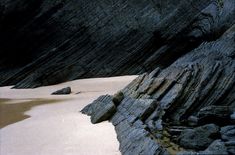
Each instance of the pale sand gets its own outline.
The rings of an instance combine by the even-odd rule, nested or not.
[[[1,110],[8,109],[13,114],[8,116],[17,115],[17,119],[13,118],[9,120],[3,116],[3,112],[0,111],[1,115],[0,119],[6,119],[8,122],[0,130],[0,155],[117,155],[121,154],[118,150],[119,144],[116,138],[116,134],[114,128],[110,122],[104,122],[96,125],[90,124],[90,118],[84,115],[79,112],[83,107],[90,103],[99,96],[105,94],[113,94],[124,87],[137,76],[122,76],[124,77],[102,78],[78,80],[52,86],[42,87],[35,89],[22,89],[24,90],[9,89],[12,87],[0,87],[0,101],[3,108]],[[71,86],[73,93],[70,95],[54,96],[50,95],[52,92],[67,86]],[[21,105],[25,105],[20,111],[18,110]],[[21,112],[28,109],[30,109],[23,114]],[[16,111],[11,111],[15,107]],[[75,94],[78,92],[82,92],[79,94]]]

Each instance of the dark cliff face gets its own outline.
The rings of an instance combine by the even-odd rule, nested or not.
[[[235,93],[235,63],[234,59],[235,51],[235,24],[225,34],[215,41],[206,42],[180,58],[168,67],[164,69],[157,68],[150,73],[144,73],[134,80],[129,85],[114,96],[101,96],[91,104],[84,108],[82,112],[91,116],[92,123],[98,123],[105,120],[110,120],[115,127],[120,145],[119,150],[125,155],[133,154],[154,155],[176,154],[181,155],[199,155],[220,154],[229,155],[235,154]]]
[[[156,9],[155,2],[143,1],[97,1],[53,0],[49,2],[48,1],[40,0],[30,2],[26,1],[1,1],[1,26],[0,30],[1,36],[1,70],[4,75],[7,71],[9,76],[1,76],[1,85],[17,84],[17,87],[34,87],[56,83],[79,78],[120,75],[125,74],[135,74],[146,71],[142,65],[144,54],[151,55],[147,51],[153,47],[153,32],[156,28],[156,26],[162,16],[168,13],[170,10],[164,10],[160,12]],[[162,3],[167,7],[167,2]]]
[[[26,88],[42,86],[80,78],[110,76],[129,74],[142,74],[115,96],[101,96],[90,105],[83,109],[83,113],[91,115],[92,122],[96,123],[109,119],[115,127],[120,143],[120,149],[123,154],[146,154],[150,155],[163,154],[235,154],[235,64],[235,0],[229,0],[115,0],[84,1],[66,0],[53,0],[49,1],[41,0],[28,1],[24,0],[1,0],[0,5],[0,85],[15,85],[15,88]]]
[[[204,41],[215,40],[234,23],[234,0],[214,1],[207,1],[203,0],[193,1],[184,0],[178,1],[170,0],[152,1],[146,0],[136,1],[128,0],[108,1],[104,0],[96,1],[54,0],[49,1],[41,0],[31,1],[21,0],[4,0],[0,2],[0,57],[0,85],[16,85],[15,88],[22,88],[37,87],[43,85],[48,85],[79,78],[110,76],[129,74],[139,74],[145,72],[149,72],[157,67],[165,68],[182,56],[192,50]]]
[[[224,1],[182,1],[178,4],[165,16],[161,16],[153,32],[153,37],[149,40],[151,44],[143,56],[144,60],[140,63],[146,70],[151,72],[142,74],[119,93],[113,96],[106,95],[100,97],[91,104],[84,108],[82,112],[91,116],[92,123],[98,123],[105,120],[110,120],[115,127],[120,145],[120,150],[124,155],[134,154],[153,155],[174,154],[183,155],[227,154],[225,155],[235,154],[235,125],[235,60],[235,1],[226,0]]]

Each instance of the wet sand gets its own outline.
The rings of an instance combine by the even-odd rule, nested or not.
[[[48,99],[43,99],[25,100],[18,100],[4,99],[0,99],[0,128],[2,128],[8,125],[12,124],[16,122],[21,121],[30,117],[30,116],[26,114],[24,113],[32,108],[32,107],[45,104],[58,103],[63,101],[64,100]],[[18,103],[13,103],[16,102]]]
[[[105,94],[113,94],[124,87],[137,76],[125,76],[123,77],[104,78],[79,80],[63,83],[58,85],[36,88],[38,89],[25,89],[17,90],[10,87],[0,87],[0,137],[0,155],[119,155],[118,146],[119,146],[114,128],[111,123],[105,122],[95,125],[91,124],[89,118],[79,112],[83,107],[90,103],[99,96]],[[71,95],[49,95],[53,92],[69,85],[73,91]]]

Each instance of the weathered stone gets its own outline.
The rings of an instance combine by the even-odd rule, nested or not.
[[[220,124],[229,124],[230,122],[230,116],[232,112],[231,107],[227,106],[209,106],[202,108],[198,113],[198,123],[203,124],[213,123]]]
[[[0,19],[1,25],[0,30],[1,36],[0,47],[0,61],[1,65],[0,69],[0,85],[15,85],[15,88],[26,88],[59,83],[65,81],[81,78],[119,75],[130,74],[138,74],[146,71],[150,72],[158,67],[164,68],[170,65],[181,56],[190,51],[205,41],[215,40],[234,23],[234,0],[230,0],[222,1],[222,4],[215,0],[210,1],[200,0],[195,1],[181,0],[180,2],[175,0],[157,1],[149,1],[145,0],[136,2],[128,0],[112,0],[109,4],[104,1],[91,1],[59,0],[52,0],[49,2],[45,0],[38,0],[30,2],[26,0],[2,0],[0,3]],[[159,70],[155,70],[150,77],[157,76]],[[18,18],[23,16],[25,18],[19,21]]]
[[[161,131],[163,130],[162,120],[160,119],[155,121],[153,120],[148,121],[147,125],[148,127],[152,132]]]
[[[105,96],[101,96],[83,109],[82,112],[91,116],[91,122],[95,124],[100,122],[105,121],[109,119],[113,116],[116,111],[116,107],[112,100],[112,96],[108,95],[103,95]]]
[[[222,126],[234,124],[234,116],[227,107],[235,107],[235,60],[235,42],[235,0],[151,0],[134,1],[130,0],[91,1],[61,0],[36,0],[32,1],[24,0],[1,0],[0,7],[0,85],[15,85],[14,88],[31,88],[58,83],[79,78],[96,77],[137,74],[142,74],[122,90],[123,94],[118,93],[112,97],[107,95],[99,98],[84,108],[82,112],[90,115],[93,123],[110,119],[115,127],[120,143],[120,149],[123,155],[140,154],[146,155],[163,154],[168,152],[158,141],[156,134],[152,131],[163,130],[169,127],[175,129],[170,133],[174,136],[181,134],[180,143],[191,149],[205,149],[213,141],[218,138],[218,126],[209,124],[204,127],[181,130],[172,126],[196,126],[200,124],[213,123]],[[230,154],[234,152],[234,130],[229,127],[222,127],[221,132],[221,137]],[[216,141],[210,145],[207,151],[212,152],[216,150],[220,152],[224,149],[222,141]],[[192,154],[196,151],[192,150]]]
[[[235,154],[235,138],[234,138],[229,141],[225,142],[225,146],[226,146],[229,153],[231,154]]]
[[[155,126],[154,126],[156,130],[163,130],[162,120],[158,120],[156,121],[155,122]]]
[[[191,151],[183,151],[176,154],[178,155],[227,155],[229,154],[225,145],[224,142],[223,142],[220,140],[216,140],[204,151],[195,152]]]
[[[81,111],[82,113],[87,115],[90,116],[93,114],[93,108],[94,104],[88,104],[88,105],[84,107]]]
[[[205,155],[228,155],[228,152],[226,147],[224,143],[225,142],[223,142],[220,140],[216,140],[204,151],[200,152],[200,154]]]
[[[235,122],[235,112],[234,112],[230,115],[230,119],[234,120],[232,121]]]
[[[179,152],[175,155],[202,155],[200,153],[191,151],[181,151],[183,152]]]
[[[51,94],[53,95],[66,95],[71,93],[71,88],[69,87],[67,87],[56,91]]]
[[[197,126],[198,124],[198,117],[194,116],[190,116],[188,119],[188,125],[191,126]]]
[[[217,1],[190,1],[182,0],[169,14],[158,23],[154,32],[154,44],[147,45],[146,48],[150,49],[147,57],[143,51],[143,56],[146,60],[139,59],[134,62],[137,64],[142,64],[144,69],[147,73],[142,74],[122,90],[124,97],[123,101],[118,101],[116,112],[111,119],[111,121],[115,127],[120,145],[121,153],[125,155],[134,154],[145,154],[149,155],[169,153],[173,150],[173,145],[165,145],[159,138],[164,138],[164,131],[168,131],[168,135],[170,143],[177,142],[184,147],[191,149],[191,154],[210,152],[217,152],[228,153],[224,150],[227,148],[230,154],[233,150],[233,140],[226,140],[231,131],[221,136],[219,132],[219,126],[232,125],[231,113],[228,107],[234,107],[235,75],[234,51],[235,27],[234,23],[235,15],[229,14],[235,10],[235,1],[231,0],[223,1],[223,6]],[[184,150],[180,146],[174,153]],[[205,126],[195,127],[201,124]],[[132,70],[136,66],[131,66]],[[149,70],[154,70],[150,74]],[[225,30],[228,31],[222,35]]]
[[[152,154],[164,149],[164,147],[172,147],[169,145],[164,145],[158,142],[159,138],[164,137],[163,133],[156,131],[168,129],[173,129],[172,131],[168,130],[172,141],[176,142],[176,137],[180,135],[178,139],[179,144],[188,149],[192,149],[191,153],[203,153],[215,140],[220,139],[225,140],[226,133],[220,137],[219,126],[212,124],[196,127],[200,121],[198,120],[210,116],[211,118],[209,122],[220,125],[224,123],[231,124],[230,111],[222,108],[227,107],[234,107],[234,101],[235,65],[233,59],[234,48],[230,48],[234,45],[234,39],[235,35],[228,35],[223,36],[218,40],[203,44],[194,50],[184,56],[168,67],[162,70],[155,76],[143,74],[122,90],[125,97],[117,107],[117,111],[114,115],[111,120],[117,132],[121,152],[124,154],[138,153],[153,149]],[[231,141],[226,141],[225,146],[229,152],[233,152],[233,146]],[[222,150],[223,143],[216,144],[214,148],[210,147],[211,151],[218,149]],[[225,121],[221,123],[215,118],[220,118]],[[157,140],[154,143],[149,139]],[[144,144],[150,143],[151,147]],[[224,120],[229,116],[228,121]],[[183,128],[180,126],[186,126]],[[157,149],[159,147],[162,149]],[[167,150],[163,152],[168,152]]]
[[[113,95],[113,101],[116,106],[118,106],[124,98],[124,96],[123,92],[120,91],[118,92],[117,93]]]
[[[189,128],[181,126],[172,126],[167,129],[167,130],[170,135],[175,135],[179,136],[183,130],[184,132],[185,129],[189,129]]]
[[[179,137],[179,144],[185,148],[190,149],[194,149],[199,150],[206,149],[214,140],[213,136],[214,137],[216,137],[219,133],[219,127],[213,124],[210,124],[206,125],[192,129],[187,129],[181,132],[180,136]]]
[[[120,143],[120,151],[125,155],[137,154],[144,155],[161,155],[165,154],[167,155],[167,151],[163,148],[157,142],[151,138],[151,134],[147,131],[143,125],[140,120],[134,123],[131,123],[125,119],[115,125],[115,128],[118,136],[117,137]],[[120,116],[118,117],[113,116],[112,122],[116,122],[114,118],[120,118]],[[117,113],[114,115],[121,115],[120,113],[118,114]]]
[[[222,139],[225,141],[235,140],[235,125],[230,125],[232,126],[228,126],[222,127],[220,131]]]

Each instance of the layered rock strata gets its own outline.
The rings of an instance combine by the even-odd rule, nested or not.
[[[151,155],[162,154],[211,154],[221,153],[224,154],[234,154],[235,146],[234,127],[235,121],[233,117],[235,110],[235,63],[234,59],[235,51],[235,31],[234,26],[217,40],[203,43],[200,46],[179,59],[167,68],[163,69],[157,68],[150,73],[142,74],[121,91],[124,95],[124,99],[118,104],[112,118],[110,120],[115,127],[120,145],[121,152],[126,155],[135,154]],[[90,116],[98,112],[94,109]]]
[[[166,68],[183,55],[189,52],[203,42],[216,39],[234,23],[234,0],[144,0],[139,1],[127,0],[105,0],[91,1],[61,0],[36,0],[32,1],[24,0],[1,0],[0,6],[0,85],[15,85],[15,88],[32,88],[44,85],[49,85],[80,78],[111,76],[131,74],[140,74],[146,72],[150,72],[157,67]]]

